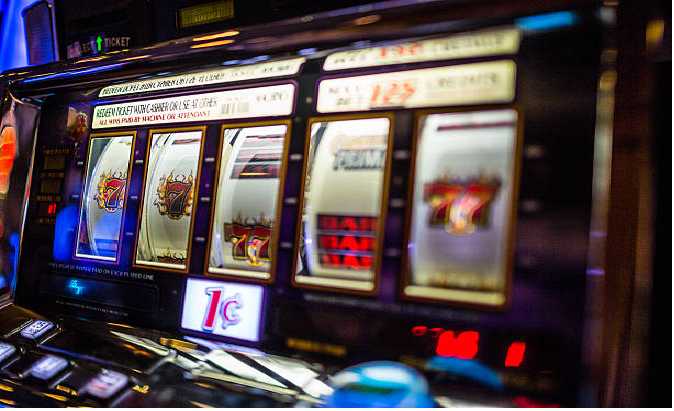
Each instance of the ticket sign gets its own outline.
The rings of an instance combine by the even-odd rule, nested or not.
[[[283,172],[288,128],[287,124],[276,125],[224,128],[213,220],[210,246],[209,273],[241,276],[266,280],[271,278],[270,272],[273,253],[273,246],[274,233],[277,228],[276,215],[280,183]]]
[[[294,99],[295,86],[291,84],[278,85],[172,97],[104,105],[100,105],[94,108],[92,124],[92,129],[124,127],[157,124],[217,120],[223,120],[256,117],[267,117],[288,115],[292,112]]]
[[[515,110],[501,110],[427,115],[421,120],[416,150],[416,169],[414,173],[414,190],[406,282],[403,293],[410,298],[439,300],[489,306],[501,306],[506,303],[509,277],[510,234],[513,227],[514,209],[517,132],[517,114]]]
[[[259,342],[263,316],[264,291],[263,286],[228,282],[188,278],[182,312],[181,327],[188,330],[253,342]]]
[[[391,45],[336,52],[327,57],[323,67],[325,71],[422,62],[495,55],[514,54],[518,50],[521,36],[519,30],[515,28],[505,28],[452,35],[439,38],[402,43]]]
[[[322,80],[319,85],[317,111],[323,113],[358,111],[393,108],[410,108],[511,102],[515,95],[515,79],[516,65],[512,60],[487,62],[376,74],[343,78],[337,78]]]
[[[135,258],[135,264],[173,269],[183,271],[187,270],[190,250],[190,234],[195,212],[197,187],[200,168],[199,164],[204,128],[190,130],[160,131],[150,133],[145,183]]]
[[[376,258],[379,240],[384,183],[391,122],[388,117],[335,120],[311,123],[309,154],[305,171],[302,226],[302,240],[294,283],[301,285],[368,291],[373,291],[375,286]]]
[[[77,246],[75,256],[81,258],[109,261],[115,261],[118,255],[127,193],[127,186],[130,174],[130,162],[134,138],[134,134],[121,134],[117,135],[92,135],[90,140],[86,166],[85,180],[79,217]]]
[[[158,91],[191,87],[195,87],[257,79],[261,79],[293,75],[299,72],[301,66],[305,61],[304,57],[231,67],[208,70],[136,81],[103,87],[98,97],[106,97]]]

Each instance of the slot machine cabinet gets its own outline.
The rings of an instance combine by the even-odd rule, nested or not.
[[[236,406],[393,404],[402,392],[410,405],[595,405],[583,393],[594,388],[584,351],[596,345],[585,328],[594,294],[587,290],[592,216],[599,75],[602,71],[602,8],[591,2],[536,5],[518,1],[498,9],[439,1],[421,5],[404,2],[353,9],[217,33],[208,39],[187,37],[147,48],[39,67],[27,73],[8,73],[2,124],[16,124],[21,144],[12,177],[23,176],[26,183],[11,181],[9,192],[25,206],[9,220],[18,236],[13,302],[3,309],[1,329],[7,357],[1,357],[14,403],[125,406]],[[358,397],[366,387],[386,395]]]

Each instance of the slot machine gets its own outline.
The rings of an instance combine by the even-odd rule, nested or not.
[[[3,217],[3,286],[9,296],[0,313],[0,402],[6,405],[51,406],[468,406],[597,405],[599,386],[587,353],[598,349],[593,307],[597,293],[592,287],[594,206],[603,200],[592,177],[601,171],[597,145],[605,90],[599,88],[608,8],[593,2],[510,3],[398,2],[362,6],[165,42],[152,46],[3,73],[1,202]]]

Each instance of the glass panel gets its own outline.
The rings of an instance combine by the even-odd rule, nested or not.
[[[266,279],[270,278],[273,232],[276,228],[276,211],[280,181],[284,164],[284,151],[287,129],[286,125],[267,126],[224,129],[219,176],[211,237],[209,272],[227,274]]]
[[[517,113],[513,110],[428,115],[422,121],[417,145],[411,237],[408,246],[410,274],[405,291],[407,296],[489,305],[501,305],[505,303],[508,278],[509,235],[512,228]]]
[[[76,252],[76,257],[101,260],[116,261],[118,254],[125,206],[130,164],[134,135],[120,135],[103,137],[92,136],[90,140],[87,161],[87,165],[78,226],[78,238]]]
[[[194,195],[199,173],[199,163],[202,140],[202,130],[175,132],[160,132],[151,134],[139,235],[135,258],[136,264],[157,266],[182,270],[187,270],[189,252],[191,225],[194,214]]]
[[[305,178],[302,238],[296,283],[302,284],[370,291],[374,289],[375,261],[379,236],[379,229],[390,122],[389,118],[368,118],[312,123],[309,155]]]

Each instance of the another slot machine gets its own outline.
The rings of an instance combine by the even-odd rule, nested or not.
[[[593,193],[599,79],[602,73],[602,8],[591,2],[536,4],[522,1],[498,8],[440,1],[384,3],[170,41],[163,44],[6,73],[2,108],[3,148],[16,153],[4,203],[6,278],[13,279],[12,301],[0,311],[1,402],[8,405],[87,406],[467,406],[596,405],[586,352],[596,345],[590,325],[594,294],[589,287]]]

